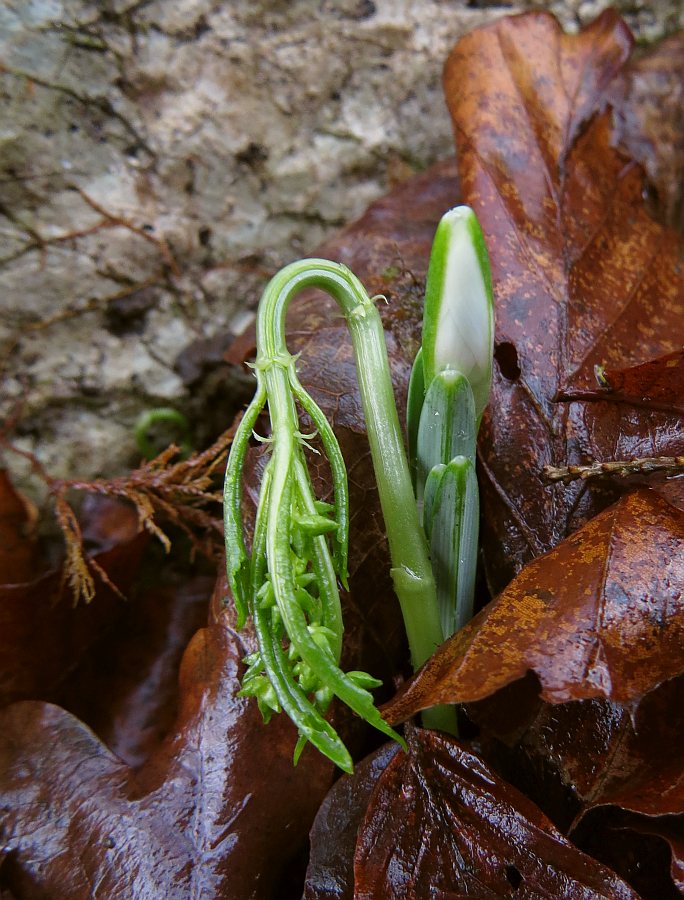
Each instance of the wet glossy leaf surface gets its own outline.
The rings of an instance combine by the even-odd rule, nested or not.
[[[684,103],[684,34],[679,31],[643,55],[636,54],[611,87],[611,101],[616,107],[615,131],[618,148],[644,166],[650,182],[651,208],[659,220],[684,232],[684,119],[680,113]]]
[[[354,856],[359,828],[363,823],[371,796],[384,771],[399,749],[398,744],[387,744],[361,762],[355,769],[353,776],[340,778],[328,794],[317,815],[311,831],[311,849],[305,884],[304,897],[308,900],[322,900],[326,898],[345,900],[354,896]]]
[[[157,747],[173,726],[178,706],[178,672],[183,651],[196,631],[205,625],[215,579],[206,575],[195,575],[175,583],[171,580],[140,593],[127,604],[115,627],[106,632],[60,689],[58,702],[93,729],[110,750],[132,767],[140,766]]]
[[[250,897],[269,896],[303,837],[302,824],[311,820],[330,778],[330,766],[310,751],[295,769],[291,761],[297,734],[282,717],[266,729],[255,707],[236,696],[239,662],[245,650],[222,621],[196,634],[185,653],[180,676],[180,706],[175,728],[143,767],[135,772],[115,756],[77,719],[54,706],[28,701],[10,706],[0,713],[0,769],[3,778],[5,866],[2,873],[18,896],[46,895],[57,899],[89,897],[96,886],[102,896],[160,897],[192,895]],[[55,811],[46,821],[45,808]]]
[[[577,401],[577,415],[582,424],[584,437],[581,442],[585,453],[601,460],[653,457],[676,457],[684,455],[684,356],[681,350],[625,369],[606,369],[600,376],[602,386],[596,384],[592,387],[559,394],[560,401]],[[631,483],[648,482],[658,485],[659,492],[681,507],[678,497],[684,483],[681,479],[661,482],[656,478],[643,475],[630,478]]]
[[[398,752],[387,765],[371,797],[366,816],[359,831],[354,863],[356,898],[398,898],[427,895],[426,886],[438,896],[470,896],[480,898],[514,895],[566,898],[585,897],[627,898],[635,896],[629,887],[590,858],[573,848],[531,802],[496,776],[480,759],[463,749],[457,742],[431,731],[414,731],[410,737],[409,753]]]
[[[0,582],[0,705],[16,699],[33,698],[56,699],[64,681],[78,666],[80,662],[115,624],[125,611],[125,603],[100,577],[96,578],[97,594],[91,603],[74,606],[60,571],[52,567],[36,579],[20,580],[46,568],[45,563],[35,562],[37,549],[31,545],[27,537],[21,536],[11,566]],[[91,507],[89,530],[85,532],[93,549],[93,559],[125,596],[136,577],[148,536],[139,533],[135,514],[128,506],[106,500]],[[7,494],[0,499],[6,510]]]
[[[586,401],[600,401],[634,406],[647,410],[658,410],[681,418],[684,413],[684,351],[680,350],[627,369],[603,369],[597,376],[599,383],[592,389],[588,388],[568,395],[561,393],[559,400],[580,399]]]
[[[32,510],[30,504],[14,490],[6,471],[3,468],[0,472],[0,570],[3,574],[3,582],[8,584],[28,581],[34,578],[39,561],[39,550],[35,537],[31,535],[31,524],[38,512]]]
[[[464,202],[471,203],[480,219],[491,256],[497,315],[497,346],[493,393],[480,441],[486,556],[490,582],[497,590],[530,559],[551,548],[615,497],[603,488],[584,485],[545,486],[540,477],[541,466],[574,463],[602,457],[583,418],[583,404],[555,404],[556,392],[593,386],[595,364],[621,369],[680,348],[684,275],[679,259],[679,236],[656,223],[645,208],[643,171],[613,147],[611,112],[603,109],[612,82],[632,49],[629,32],[613,12],[606,12],[579,37],[565,36],[550,15],[504,19],[463,39],[451,54],[445,72],[446,94],[454,121]],[[622,456],[642,455],[637,441],[622,440]]]
[[[684,565],[682,513],[650,491],[629,494],[542,558],[534,561],[469,626],[443,646],[385,712],[390,721],[438,701],[476,700],[468,709],[489,740],[494,736],[509,749],[495,749],[493,758],[503,771],[565,829],[580,824],[572,838],[641,888],[650,884],[653,898],[669,862],[658,852],[640,857],[619,852],[623,842],[649,818],[649,834],[663,837],[676,855],[678,845],[670,840],[671,829],[680,827],[684,805],[684,722],[680,713],[684,702],[684,657],[682,650]],[[581,816],[598,807],[614,807],[640,814],[616,821],[610,811]],[[540,685],[543,704],[537,697],[536,681]]]
[[[541,466],[680,451],[682,272],[678,237],[650,218],[653,202],[632,153],[657,187],[659,220],[681,225],[681,36],[627,64],[631,39],[613,13],[606,13],[584,35],[565,37],[545,13],[502,20],[463,39],[450,58],[445,79],[457,136],[461,189],[453,162],[446,162],[400,187],[317,252],[349,265],[381,303],[398,403],[403,406],[410,366],[418,345],[427,259],[435,226],[444,210],[461,201],[474,204],[491,248],[498,308],[495,386],[479,449],[489,584],[509,587],[430,661],[415,681],[386,708],[396,720],[440,699],[468,700],[471,742],[413,730],[409,755],[385,746],[332,787],[332,767],[309,749],[292,769],[295,734],[283,716],[264,726],[254,704],[237,696],[242,657],[253,645],[249,629],[237,636],[224,579],[211,569],[197,570],[173,554],[141,558],[145,542],[132,509],[122,505],[82,507],[83,535],[103,568],[130,598],[125,604],[102,584],[90,606],[54,603],[61,581],[33,534],[33,510],[0,479],[0,637],[2,702],[21,699],[0,712],[0,895],[9,898],[224,896],[234,898],[300,897],[307,860],[305,897],[630,897],[670,900],[682,886],[684,647],[682,512],[651,491],[623,496],[612,486],[545,486]],[[345,596],[345,667],[366,669],[385,679],[384,700],[407,673],[407,650],[388,572],[388,557],[348,339],[333,303],[311,292],[294,302],[288,325],[301,379],[333,421],[349,470],[352,506],[350,593]],[[335,708],[334,721],[358,760],[370,749],[367,730]],[[263,454],[257,447],[250,460],[244,509],[250,515]],[[254,342],[248,333],[228,354],[233,364],[248,360]],[[605,365],[613,395],[595,395],[594,365]],[[316,487],[323,498],[329,493],[329,472],[312,456]],[[683,480],[655,486],[674,502]],[[317,811],[309,856],[305,838]]]
[[[646,696],[635,710],[603,699],[550,705],[539,700],[537,679],[522,680],[486,699],[468,706],[468,715],[481,727],[483,756],[540,807],[582,849],[598,857],[634,885],[644,896],[671,897],[670,856],[666,842],[673,828],[679,828],[684,807],[682,787],[684,676],[666,682]],[[639,830],[647,820],[653,839],[647,847]],[[626,821],[622,809],[631,811]]]
[[[659,684],[684,672],[684,597],[684,515],[654,493],[644,490],[630,494],[595,518],[545,556],[534,561],[462,631],[443,644],[402,693],[386,709],[387,718],[397,722],[432,704],[480,700],[533,671],[541,681],[542,697],[555,703],[599,697],[634,705]]]

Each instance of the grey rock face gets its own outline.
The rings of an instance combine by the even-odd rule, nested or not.
[[[450,48],[462,33],[502,14],[523,11],[525,3],[364,0],[157,0],[10,0],[0,6],[0,84],[4,112],[0,124],[0,358],[2,415],[16,424],[9,434],[16,445],[35,452],[54,476],[87,478],[121,472],[137,459],[131,428],[140,412],[164,404],[197,416],[204,382],[186,378],[176,362],[194,348],[214,347],[207,371],[217,366],[216,339],[240,330],[267,277],[281,265],[308,252],[397,181],[452,152],[450,124],[441,95],[440,70]],[[640,38],[651,40],[684,25],[680,1],[617,3]],[[577,28],[608,4],[601,2],[559,2],[546,4],[568,28]]]

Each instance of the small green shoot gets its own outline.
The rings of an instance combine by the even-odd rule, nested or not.
[[[265,720],[284,710],[299,729],[295,763],[309,741],[346,772],[353,766],[347,749],[324,716],[334,695],[381,732],[404,742],[382,719],[369,692],[380,683],[368,673],[340,670],[343,626],[338,581],[346,587],[349,519],[346,468],[336,439],[327,419],[297,378],[296,361],[285,345],[285,315],[291,299],[302,289],[315,286],[331,295],[343,313],[352,338],[360,393],[392,562],[391,574],[404,619],[414,669],[422,665],[442,641],[472,615],[479,510],[475,472],[475,438],[489,392],[493,330],[491,282],[481,231],[472,211],[461,207],[447,213],[438,228],[430,264],[422,349],[415,363],[409,391],[408,428],[411,469],[405,453],[392,387],[382,324],[374,303],[356,277],[344,266],[324,260],[303,260],[283,268],[266,287],[257,315],[256,393],[236,432],[226,472],[224,506],[227,573],[241,628],[251,615],[259,646],[247,659],[241,694],[255,697]],[[241,513],[243,466],[257,420],[267,409],[271,432],[263,439],[270,453],[263,472],[254,530],[249,553]],[[299,410],[312,422],[332,471],[333,493],[330,504],[315,496],[304,449],[310,436],[303,433]],[[422,714],[425,725],[454,732],[457,724],[452,707],[436,707]]]
[[[137,446],[143,457],[148,460],[154,459],[164,447],[158,447],[150,437],[150,433],[158,430],[160,425],[165,429],[173,430],[177,436],[176,441],[180,447],[181,453],[181,458],[186,459],[192,452],[189,421],[181,412],[169,407],[160,407],[143,412],[138,418],[135,424],[134,433]]]
[[[436,581],[443,637],[447,638],[470,619],[473,611],[479,522],[479,500],[475,468],[476,435],[490,392],[493,349],[493,297],[488,258],[482,233],[474,213],[467,207],[456,207],[444,215],[437,229],[429,265],[424,314],[422,345],[414,363],[408,392],[407,423],[412,473],[419,512],[430,546],[431,561]]]
[[[227,573],[236,604],[239,628],[252,616],[260,650],[248,658],[242,691],[255,697],[266,718],[282,709],[292,718],[300,733],[296,756],[308,740],[344,770],[351,771],[351,758],[337,734],[323,717],[334,695],[380,731],[402,741],[381,717],[368,690],[378,683],[369,674],[341,671],[342,617],[337,581],[347,584],[348,504],[346,470],[336,438],[325,416],[297,378],[296,360],[286,348],[285,313],[294,294],[311,285],[327,291],[339,304],[351,333],[369,440],[393,563],[392,576],[407,627],[413,665],[418,668],[442,641],[435,588],[426,542],[417,514],[393,393],[382,324],[373,302],[354,275],[342,265],[322,260],[304,260],[287,266],[267,284],[257,315],[256,393],[238,428],[227,467],[224,496]],[[266,408],[270,417],[269,458],[264,469],[250,554],[244,535],[241,510],[243,465],[257,419]],[[298,409],[302,408],[314,424],[332,471],[333,495],[330,506],[315,497],[306,459]]]

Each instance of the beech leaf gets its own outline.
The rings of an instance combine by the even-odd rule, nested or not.
[[[304,895],[305,900],[340,900],[354,897],[354,856],[358,831],[365,817],[371,795],[380,777],[390,761],[400,748],[397,742],[385,745],[357,765],[352,776],[341,777],[329,791],[316,816],[310,835],[311,849],[306,877]]]
[[[639,162],[646,170],[650,183],[649,188],[654,214],[666,224],[684,231],[684,121],[681,112],[684,102],[684,32],[679,31],[642,54],[636,54],[616,80],[610,91],[610,100],[615,110],[615,132],[619,149]]]
[[[300,848],[310,822],[331,778],[331,765],[307,749],[297,769],[291,765],[297,732],[283,717],[266,727],[254,705],[237,697],[239,661],[246,651],[223,621],[197,633],[185,653],[180,673],[180,706],[175,729],[141,769],[134,771],[108,750],[85,725],[58,707],[34,701],[18,702],[0,711],[0,789],[4,804],[3,879],[15,896],[48,896],[57,900],[79,900],[93,895],[139,897],[205,896],[268,897],[283,876],[283,867]]]
[[[684,414],[684,351],[680,350],[626,369],[601,369],[597,374],[599,384],[593,388],[581,389],[570,393],[562,391],[558,396],[559,400],[603,401],[613,403],[621,403],[638,407],[648,410],[659,410],[680,417]]]
[[[7,584],[25,582],[35,578],[36,568],[40,564],[37,544],[36,540],[31,538],[31,526],[37,515],[37,511],[33,509],[30,503],[15,490],[5,469],[0,469],[0,570],[2,582]]]
[[[442,645],[399,695],[383,711],[393,724],[431,705],[480,700],[532,671],[539,677],[542,698],[555,703],[601,697],[632,706],[661,683],[684,673],[684,514],[656,494],[644,489],[625,496],[547,554],[527,565],[508,587],[462,630]]]
[[[684,353],[680,350],[634,366],[622,369],[606,369],[599,372],[600,385],[581,389],[559,392],[558,401],[578,401],[576,414],[583,427],[580,439],[587,455],[595,454],[600,461],[662,457],[675,458],[684,456]],[[682,486],[681,480],[658,483],[655,478],[650,482],[658,486],[658,491],[679,506],[677,498]],[[649,476],[643,475],[631,480],[647,481]]]
[[[607,106],[612,84],[629,57],[633,39],[614,11],[606,11],[579,35],[564,35],[554,17],[544,13],[504,18],[463,38],[454,48],[445,68],[445,88],[456,135],[463,200],[473,207],[481,223],[492,262],[497,327],[493,391],[480,439],[485,555],[490,583],[498,590],[530,559],[548,550],[607,504],[604,490],[586,483],[550,487],[540,479],[543,465],[579,464],[599,457],[579,403],[560,404],[553,401],[559,391],[574,391],[594,384],[594,365],[622,368],[680,349],[684,270],[679,259],[679,235],[655,222],[644,203],[644,171],[614,147],[612,110]]]
[[[554,704],[532,697],[533,679],[516,682],[491,697],[467,706],[468,714],[481,728],[481,745],[487,759],[508,777],[584,850],[602,860],[646,896],[670,897],[669,854],[658,851],[655,841],[646,842],[638,836],[647,828],[649,834],[666,842],[674,855],[678,851],[670,838],[681,825],[684,811],[684,779],[682,769],[684,754],[684,675],[665,682],[645,696],[635,710],[603,699]]]
[[[576,849],[559,833],[537,807],[453,739],[435,732],[411,729],[408,754],[398,751],[387,764],[373,791],[365,817],[359,829],[354,861],[354,897],[358,900],[384,900],[426,896],[452,896],[484,898],[510,896],[569,898],[583,897],[628,898],[636,897],[631,888],[606,868]]]
[[[0,578],[10,583],[0,583],[0,705],[19,699],[37,698],[56,700],[64,682],[75,670],[83,659],[123,613],[125,605],[121,595],[128,592],[137,574],[148,536],[139,532],[135,512],[126,504],[106,498],[96,498],[90,503],[84,533],[94,551],[88,556],[89,564],[97,566],[93,573],[96,594],[91,603],[73,606],[72,596],[61,569],[46,567],[37,554],[37,550],[19,530],[10,544],[16,551],[0,573]],[[5,523],[16,514],[15,523],[25,523],[17,504],[24,501],[6,484],[0,490],[0,514],[4,514]],[[119,589],[119,595],[103,579],[102,574]]]

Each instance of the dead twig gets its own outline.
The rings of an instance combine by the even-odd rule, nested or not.
[[[222,543],[221,491],[216,483],[216,473],[224,467],[237,422],[208,448],[185,459],[173,462],[181,450],[172,444],[156,457],[128,474],[117,478],[88,481],[54,479],[34,454],[14,446],[1,434],[0,442],[5,448],[29,461],[35,474],[46,484],[55,506],[55,515],[66,544],[66,552],[63,568],[63,580],[70,585],[75,604],[82,600],[89,603],[95,595],[94,573],[117,593],[122,594],[95,561],[86,557],[81,529],[75,513],[67,498],[67,493],[72,490],[128,500],[137,511],[139,530],[146,530],[161,542],[167,553],[171,550],[171,540],[159,522],[177,526],[190,540],[192,550],[216,560],[221,551]]]
[[[580,479],[585,480],[591,478],[623,478],[635,475],[658,473],[667,476],[672,476],[684,473],[684,456],[674,456],[672,457],[650,457],[628,460],[602,462],[598,461],[585,465],[573,465],[558,467],[548,465],[543,468],[543,476],[545,480],[552,483],[559,482],[568,483]]]

